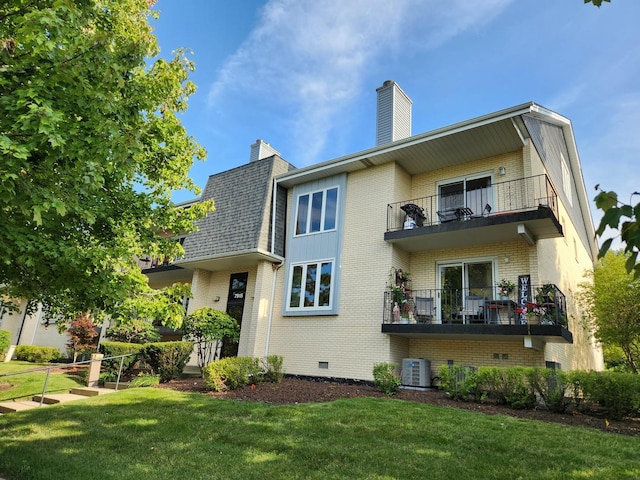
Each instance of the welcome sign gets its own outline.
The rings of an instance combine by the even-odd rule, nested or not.
[[[517,302],[519,307],[525,307],[529,303],[531,303],[531,286],[530,275],[519,275],[518,278],[518,298]],[[521,324],[527,324],[527,319],[526,315],[522,310],[519,315]]]

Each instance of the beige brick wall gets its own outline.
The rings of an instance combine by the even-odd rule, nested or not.
[[[283,293],[276,295],[275,311],[271,333],[270,352],[285,356],[285,370],[289,373],[305,375],[371,379],[374,364],[383,361],[389,361],[392,355],[401,358],[408,352],[408,340],[391,339],[380,332],[382,320],[382,297],[391,266],[408,266],[409,255],[395,250],[382,239],[386,228],[387,204],[405,198],[410,187],[411,177],[393,164],[386,165],[361,171],[349,175],[347,186],[344,225],[344,249],[341,265],[337,265],[341,276],[341,289],[339,293],[340,311],[338,316],[281,317]],[[277,291],[282,293],[284,277],[287,273],[282,268],[278,274]],[[328,362],[328,369],[319,368],[319,362]],[[366,205],[366,215],[363,215],[363,205]]]
[[[480,341],[450,340],[415,339],[411,341],[410,350],[410,358],[424,358],[431,361],[431,377],[437,376],[441,365],[445,365],[451,360],[454,364],[478,367],[483,366],[490,366],[507,367],[520,365],[544,367],[545,363],[544,353],[530,349],[525,349],[520,341]]]
[[[478,259],[496,260],[496,279],[507,278],[516,281],[518,275],[530,274],[533,284],[549,281],[559,284],[567,296],[577,277],[577,271],[590,263],[586,252],[573,253],[573,242],[569,239],[542,240],[532,247],[521,241],[454,249],[447,249],[410,254],[385,242],[383,236],[386,229],[386,212],[388,203],[436,194],[436,180],[461,176],[470,172],[494,172],[494,181],[501,182],[543,172],[541,164],[523,166],[523,157],[539,162],[536,152],[527,146],[523,152],[515,152],[431,173],[418,175],[413,178],[395,164],[388,164],[348,174],[344,224],[344,250],[341,264],[337,266],[341,275],[340,310],[338,316],[282,317],[282,308],[285,268],[278,271],[269,352],[285,356],[285,371],[294,374],[320,376],[371,379],[373,364],[384,361],[398,363],[405,357],[423,357],[432,360],[432,369],[449,360],[462,364],[507,366],[516,365],[544,366],[546,360],[560,362],[563,369],[596,366],[597,357],[579,331],[574,318],[570,326],[576,340],[573,346],[561,344],[547,344],[543,352],[525,348],[522,339],[507,341],[483,341],[411,339],[381,334],[382,296],[392,266],[412,272],[413,288],[435,288],[439,262]],[[577,262],[565,270],[564,264],[570,248]],[[501,166],[506,167],[506,175],[498,177],[497,170]],[[328,368],[319,368],[319,362],[328,362]],[[561,265],[557,278],[550,275]],[[362,214],[362,205],[367,205],[366,215]],[[565,277],[574,277],[572,283],[565,281]]]
[[[271,306],[272,289],[273,281],[275,274],[274,265],[268,262],[260,262],[256,268],[254,277],[253,288],[247,291],[247,296],[243,318],[241,335],[238,352],[238,356],[263,357],[267,353],[266,344],[268,323]],[[249,282],[248,288],[253,283]]]

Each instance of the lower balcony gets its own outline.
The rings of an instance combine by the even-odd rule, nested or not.
[[[532,287],[533,295],[520,303],[509,297],[498,296],[495,287],[464,289],[422,289],[385,291],[384,298],[382,333],[412,338],[440,338],[488,340],[505,340],[505,337],[518,338],[534,338],[537,343],[573,343],[572,333],[567,329],[566,299],[563,293],[553,284],[547,284]]]

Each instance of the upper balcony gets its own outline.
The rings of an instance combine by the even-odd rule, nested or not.
[[[532,246],[539,239],[563,237],[563,228],[559,222],[557,194],[547,175],[540,175],[492,184],[487,181],[475,184],[452,184],[440,190],[441,194],[387,204],[387,229],[383,238],[410,252],[493,243],[506,242],[522,239]],[[459,235],[465,230],[468,235]]]
[[[181,256],[172,260],[168,256],[156,257],[149,255],[145,255],[137,259],[137,263],[143,274],[152,279],[154,283],[166,283],[189,282],[191,281],[192,274],[191,270],[174,264],[174,262],[181,259]],[[184,245],[185,236],[175,237],[174,240],[181,245]]]

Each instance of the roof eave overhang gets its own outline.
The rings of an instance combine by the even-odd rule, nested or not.
[[[450,139],[456,141],[457,137],[475,129],[506,121],[510,124],[514,135],[518,137],[522,145],[528,135],[519,117],[525,114],[533,114],[537,116],[543,116],[550,122],[560,124],[570,123],[567,119],[532,102],[524,104],[454,124],[427,132],[328,161],[291,171],[276,177],[277,183],[287,188],[319,178],[323,178],[335,174],[352,172],[386,163],[392,160],[402,164],[401,154],[419,146],[444,139]]]
[[[255,249],[251,250],[246,250],[222,253],[222,254],[204,256],[195,258],[182,259],[174,262],[175,265],[193,270],[198,269],[213,271],[234,270],[234,269],[251,267],[263,262],[278,264],[283,262],[285,258],[260,249]]]

